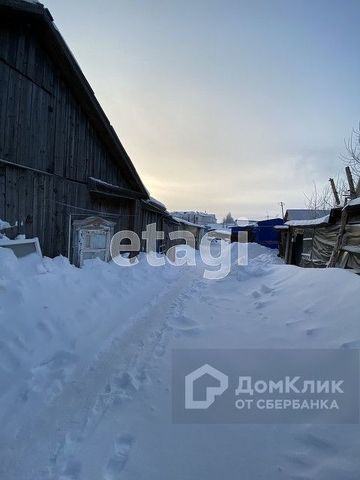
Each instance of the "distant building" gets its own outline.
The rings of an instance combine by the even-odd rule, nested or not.
[[[171,212],[171,215],[182,219],[192,223],[205,226],[205,225],[212,224],[216,224],[217,220],[215,214],[205,213],[207,212],[189,211],[178,211],[174,212]]]

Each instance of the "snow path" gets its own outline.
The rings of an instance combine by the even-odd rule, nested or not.
[[[152,372],[158,383],[119,412],[119,431],[131,432],[133,440],[130,459],[122,474],[105,477],[112,480],[124,478],[134,480],[157,479],[188,480],[230,478],[264,479],[331,480],[355,480],[359,478],[360,466],[359,426],[261,425],[171,425],[171,395],[168,387],[171,383],[170,352],[168,348],[161,364]],[[340,318],[359,337],[358,315],[354,309],[349,310],[349,304],[339,305],[339,298],[349,303],[359,289],[359,279],[344,272],[306,271],[291,267],[278,267],[246,269],[234,273],[221,282],[202,282],[197,295],[183,298],[171,322],[176,325],[169,347],[177,348],[295,348],[347,347],[350,331],[338,322]],[[333,287],[340,282],[345,282],[347,291],[331,298],[318,279],[329,276]],[[102,435],[111,427],[111,417],[104,420]],[[182,327],[191,323],[196,330],[189,333]],[[284,294],[287,302],[280,301]]]
[[[0,435],[0,479],[5,480],[209,480],[240,478],[252,480],[358,480],[360,469],[360,429],[358,425],[174,425],[171,418],[171,350],[178,348],[360,348],[360,326],[357,306],[360,278],[347,272],[336,270],[308,270],[280,264],[274,253],[250,244],[250,266],[233,268],[228,277],[220,281],[203,280],[201,268],[140,270],[125,274],[125,284],[117,277],[118,271],[100,264],[82,271],[61,267],[39,276],[31,270],[29,279],[19,279],[15,287],[0,278],[0,314],[6,310],[6,322],[0,322],[3,343],[0,347],[0,357],[7,360],[6,368],[0,371],[0,380],[9,393],[0,397],[2,428]],[[60,325],[53,321],[57,301],[64,307],[63,317],[81,311],[87,312],[73,339],[70,325],[75,328],[76,316]],[[58,299],[51,299],[46,316],[39,306],[39,299],[32,305],[29,298],[49,296],[60,275],[64,291],[57,290]],[[20,326],[26,332],[16,338],[10,328],[20,314],[26,314]],[[42,326],[36,337],[26,339],[27,323],[37,325],[40,320]],[[48,336],[48,355],[38,355],[39,337],[46,348],[44,330]],[[115,295],[120,283],[129,288],[119,300]],[[7,276],[11,276],[13,259],[6,259]],[[8,371],[17,371],[12,386]],[[70,298],[75,284],[78,289],[76,297]],[[123,308],[122,321],[118,322],[119,308]],[[95,301],[89,303],[89,296],[97,294]],[[51,343],[60,336],[62,344]],[[72,308],[66,311],[66,297]],[[26,294],[30,283],[31,297]],[[31,368],[25,369],[26,358]],[[105,303],[106,308],[95,310]]]
[[[152,305],[143,308],[129,319],[130,327],[117,338],[116,334],[108,347],[98,354],[94,362],[86,369],[80,368],[73,374],[72,379],[50,405],[42,407],[36,415],[31,414],[11,442],[7,442],[6,451],[0,466],[0,478],[26,478],[33,479],[52,478],[71,479],[76,478],[81,466],[71,453],[74,448],[95,431],[99,422],[109,407],[131,397],[147,381],[146,368],[153,357],[161,356],[164,346],[164,337],[168,328],[166,321],[173,305],[175,296],[180,296],[183,289],[191,289],[195,281],[193,271],[187,271],[186,275],[180,277],[161,294],[151,300]]]

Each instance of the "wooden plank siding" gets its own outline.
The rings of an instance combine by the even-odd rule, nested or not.
[[[6,232],[13,237],[22,232],[29,237],[38,236],[45,256],[67,255],[69,215],[74,219],[82,219],[87,216],[98,215],[116,222],[116,229],[134,229],[140,232],[142,225],[142,211],[139,200],[120,198],[102,198],[89,192],[88,179],[93,177],[133,192],[135,181],[127,165],[115,157],[92,118],[74,93],[72,86],[52,57],[34,23],[26,17],[20,17],[13,21],[9,18],[0,18],[0,217],[12,224],[18,221],[19,227]],[[160,215],[156,222],[161,223]]]
[[[132,188],[120,166],[115,163],[102,143],[88,118],[77,101],[48,56],[37,40],[35,36],[21,30],[21,24],[13,27],[16,32],[1,39],[0,58],[0,106],[1,110],[0,129],[3,133],[0,145],[0,158],[32,167],[77,181],[86,183],[88,177],[92,176],[123,187]],[[25,56],[33,53],[37,51],[36,60],[23,61]],[[6,42],[18,44],[14,48],[6,47]],[[18,55],[21,60],[17,61]]]

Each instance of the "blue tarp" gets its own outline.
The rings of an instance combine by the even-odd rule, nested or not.
[[[237,236],[238,232],[247,231],[248,233],[248,241],[251,242],[257,243],[266,247],[275,249],[278,248],[279,238],[279,232],[274,227],[278,225],[283,225],[283,220],[278,218],[260,221],[255,224],[250,225],[233,227],[232,230],[232,241],[237,241]]]

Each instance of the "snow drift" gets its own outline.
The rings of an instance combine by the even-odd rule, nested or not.
[[[0,478],[22,480],[62,480],[169,479],[173,480],[233,478],[240,475],[245,478],[275,480],[288,478],[326,480],[357,479],[360,468],[359,451],[360,443],[359,426],[263,425],[173,425],[171,421],[171,349],[179,348],[360,348],[360,327],[357,303],[360,279],[347,271],[334,269],[303,269],[283,264],[274,251],[249,243],[249,266],[233,265],[230,275],[219,281],[204,280],[202,266],[179,268],[167,264],[160,268],[149,267],[143,254],[139,264],[129,269],[95,260],[86,263],[83,269],[73,268],[65,258],[43,259],[31,256],[18,260],[11,251],[0,248],[0,415],[2,429],[0,436]]]

